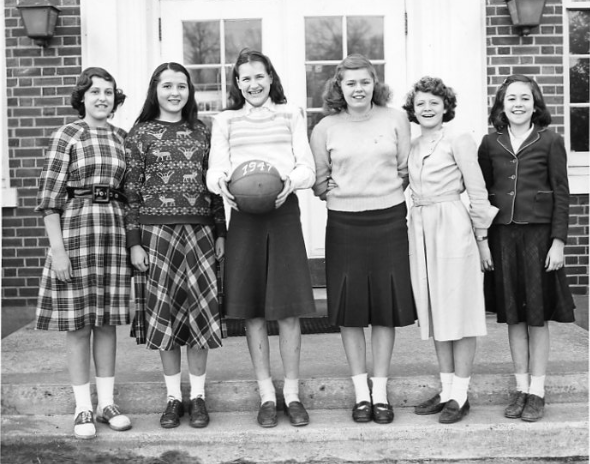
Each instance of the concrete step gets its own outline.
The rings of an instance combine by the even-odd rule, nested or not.
[[[131,416],[134,428],[125,432],[116,432],[98,423],[98,438],[83,442],[72,438],[73,416],[2,416],[2,460],[23,452],[21,448],[38,449],[38,455],[50,449],[63,449],[70,462],[173,462],[211,464],[216,463],[352,463],[356,462],[403,463],[503,463],[588,462],[588,406],[586,402],[576,404],[549,404],[543,421],[531,423],[503,418],[503,406],[477,405],[463,421],[450,425],[439,425],[437,416],[417,416],[408,408],[397,408],[394,423],[386,425],[353,423],[348,410],[312,410],[310,426],[296,428],[290,426],[286,417],[281,416],[277,427],[270,429],[259,428],[253,412],[211,413],[211,424],[206,429],[191,429],[184,417],[180,427],[171,430],[159,428],[157,414]],[[57,462],[39,458],[39,462]],[[138,457],[152,458],[144,461]]]
[[[31,324],[2,340],[2,414],[60,414],[74,410],[74,404],[65,357],[65,337],[63,333],[34,331]],[[301,358],[300,390],[302,399],[309,409],[349,409],[354,403],[353,389],[339,334],[303,335]],[[224,340],[224,347],[210,351],[208,363],[207,398],[209,409],[214,412],[255,411],[260,403],[245,337],[232,337]],[[119,333],[115,400],[127,413],[138,414],[158,413],[165,401],[165,388],[158,354],[135,344],[135,340],[127,336],[127,328],[121,328]],[[439,386],[437,365],[432,342],[420,340],[417,325],[397,330],[388,389],[390,400],[395,407],[412,406],[435,394]],[[588,332],[573,324],[551,324],[552,348],[546,385],[548,400],[553,403],[584,402],[588,397]],[[500,405],[506,402],[513,384],[512,367],[505,326],[488,322],[488,335],[480,338],[469,395],[471,403],[481,405]],[[282,368],[278,345],[279,337],[273,336],[271,340],[271,368],[279,396],[282,385]],[[183,390],[188,398],[188,379],[186,361],[183,355]]]

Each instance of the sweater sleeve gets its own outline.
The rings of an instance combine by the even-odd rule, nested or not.
[[[398,139],[397,150],[397,160],[398,174],[402,179],[404,190],[408,183],[408,179],[409,175],[408,170],[408,163],[411,141],[410,123],[406,116],[400,111],[394,109],[396,116],[396,130]]]
[[[291,120],[292,146],[295,162],[295,166],[289,177],[293,185],[294,189],[303,189],[312,187],[315,179],[315,165],[314,160],[307,136],[307,131],[302,108],[296,108],[293,112]]]
[[[224,116],[224,112],[213,118],[211,141],[211,151],[209,157],[209,168],[207,172],[206,180],[207,188],[212,192],[219,195],[220,193],[219,182],[220,178],[229,181],[231,172],[230,148],[229,141],[229,126],[227,120]]]
[[[567,172],[567,156],[564,144],[563,139],[560,135],[554,133],[548,158],[548,162],[549,182],[553,191],[553,210],[551,222],[551,237],[560,239],[565,243],[567,239],[568,228],[569,204],[569,186]]]
[[[143,144],[138,130],[138,126],[134,126],[131,130],[128,136],[125,140],[125,146],[126,170],[124,185],[124,191],[128,201],[125,217],[125,221],[127,240],[127,248],[141,243],[141,235],[139,223],[139,209],[142,203],[141,188],[145,179],[145,148]]]
[[[328,179],[331,174],[331,170],[330,155],[327,148],[327,129],[326,124],[328,116],[318,123],[313,130],[311,137],[311,149],[314,157],[316,174],[315,175],[315,182],[313,186],[314,194],[324,200],[327,192]]]
[[[477,147],[470,134],[461,134],[453,140],[453,154],[458,167],[462,173],[463,180],[470,202],[469,212],[473,226],[478,229],[487,229],[491,224],[498,211],[498,209],[490,204],[487,191],[485,187],[485,182],[477,158]]]

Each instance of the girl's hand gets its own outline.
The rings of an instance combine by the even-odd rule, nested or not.
[[[545,263],[546,272],[551,272],[563,268],[564,264],[564,243],[561,239],[554,238],[551,246],[549,250],[546,258]]]
[[[282,178],[284,185],[283,190],[279,194],[275,202],[275,209],[279,208],[283,205],[287,198],[294,190],[290,177],[286,176]]]
[[[327,181],[328,179],[327,186],[327,191],[325,192],[328,192],[333,189],[337,187],[337,185],[336,183],[331,176],[328,176]]]
[[[144,272],[148,270],[149,263],[149,259],[147,254],[141,245],[135,245],[130,248],[131,261],[132,265],[140,272]]]
[[[488,241],[484,240],[485,241],[478,241],[477,243],[480,256],[481,268],[482,272],[489,271],[493,271],[494,269],[493,261],[491,255],[491,250],[490,252]]]
[[[218,261],[222,259],[223,259],[225,251],[225,237],[218,237],[215,242],[215,254],[216,258]]]
[[[53,251],[52,256],[52,269],[55,273],[58,280],[64,282],[71,282],[72,276],[72,268],[70,259],[65,250],[61,249],[63,250],[57,251]]]
[[[221,194],[221,195],[225,201],[231,208],[237,210],[235,211],[239,211],[237,204],[235,201],[235,197],[229,192],[226,179],[220,178],[218,184],[220,188]]]

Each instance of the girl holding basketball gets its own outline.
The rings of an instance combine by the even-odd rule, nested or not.
[[[131,255],[131,262],[138,272],[136,279],[137,311],[134,323],[135,335],[139,343],[146,343],[148,349],[159,350],[167,391],[167,405],[160,419],[162,428],[177,428],[184,413],[181,389],[181,347],[186,345],[190,383],[190,427],[206,427],[210,421],[205,403],[205,381],[208,349],[221,347],[220,321],[217,294],[216,261],[223,257],[226,229],[222,197],[209,194],[204,183],[210,144],[210,133],[198,118],[193,85],[188,72],[182,65],[172,62],[159,65],[151,77],[145,103],[135,125],[125,141],[127,167],[125,191],[130,205],[126,216],[127,242]]]
[[[270,372],[269,344],[266,320],[278,320],[281,355],[285,374],[283,391],[287,414],[293,427],[309,424],[309,416],[299,398],[299,368],[301,341],[299,316],[315,312],[306,252],[303,240],[298,202],[294,190],[312,187],[315,177],[314,163],[307,139],[305,121],[301,109],[287,105],[280,79],[269,58],[258,51],[244,49],[240,53],[232,72],[230,96],[231,106],[215,118],[212,131],[212,146],[206,184],[212,192],[221,194],[233,210],[227,238],[226,261],[226,316],[245,319],[247,341],[261,397],[258,422],[263,427],[277,426],[276,395]],[[240,211],[234,197],[228,189],[228,183],[235,168],[248,160],[261,160],[274,166],[281,175],[284,185],[275,202],[275,209],[265,214],[253,214]]]

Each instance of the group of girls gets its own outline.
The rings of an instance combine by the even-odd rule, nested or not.
[[[326,265],[329,320],[340,329],[356,397],[351,417],[357,422],[391,423],[395,416],[386,391],[396,328],[419,322],[422,339],[434,338],[442,388],[439,394],[415,407],[416,414],[440,414],[440,423],[459,422],[469,412],[468,391],[477,338],[486,334],[485,310],[497,313],[498,322],[507,323],[517,387],[504,414],[532,422],[543,417],[545,376],[549,347],[548,321],[573,322],[573,303],[563,267],[568,218],[568,187],[563,139],[548,128],[551,118],[537,84],[527,76],[511,76],[500,86],[489,120],[498,132],[484,136],[479,151],[469,135],[452,132],[442,125],[455,117],[456,93],[437,78],[423,77],[408,94],[403,112],[387,107],[391,90],[378,79],[374,66],[362,55],[350,55],[339,64],[324,90],[326,116],[315,126],[309,144],[302,110],[288,103],[279,77],[268,56],[245,48],[240,54],[231,74],[230,107],[214,118],[211,131],[199,120],[190,73],[179,63],[162,63],[153,73],[142,110],[129,134],[108,122],[125,97],[112,76],[102,68],[86,68],[79,77],[70,101],[81,117],[53,133],[40,183],[38,211],[43,213],[50,246],[40,286],[36,328],[66,331],[67,360],[75,397],[74,436],[83,439],[96,437],[96,421],[123,432],[133,426],[114,401],[116,326],[132,323],[132,336],[160,354],[167,395],[160,425],[165,428],[179,427],[185,408],[181,388],[181,347],[185,345],[190,379],[189,426],[205,427],[210,423],[205,401],[207,352],[222,345],[217,275],[218,261],[225,260],[225,316],[245,319],[247,342],[261,399],[257,420],[262,427],[277,426],[277,397],[270,370],[270,352],[266,321],[277,321],[284,378],[282,393],[290,425],[303,427],[311,420],[299,397],[300,316],[316,312],[295,191],[310,188],[327,204]],[[236,166],[249,159],[262,159],[277,168],[284,184],[271,213],[251,214],[240,211],[227,185]],[[95,365],[98,405],[92,406],[90,383],[91,355]],[[368,376],[365,330],[371,325],[372,377]],[[130,320],[131,275],[135,285],[135,318]],[[419,123],[421,135],[411,141],[410,122]],[[408,215],[404,191],[409,183],[412,201]],[[227,229],[224,202],[231,207],[231,225]],[[469,210],[459,197],[466,190]]]

